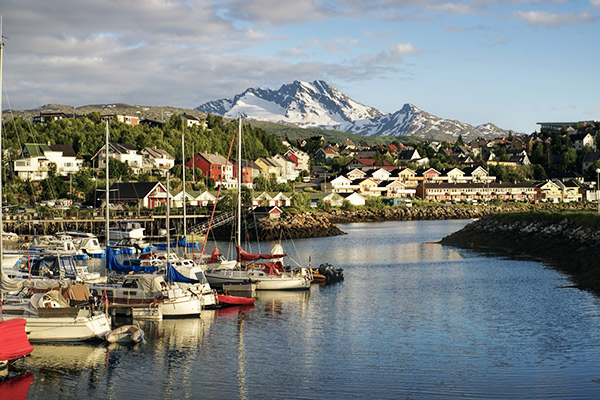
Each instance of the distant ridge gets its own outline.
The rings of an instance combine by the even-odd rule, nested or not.
[[[475,126],[457,121],[440,118],[421,110],[412,104],[404,104],[401,109],[393,113],[386,113],[353,100],[325,82],[319,80],[311,83],[299,81],[283,85],[277,90],[258,88],[250,88],[230,99],[222,99],[208,102],[198,106],[196,110],[206,113],[218,114],[228,118],[235,118],[241,116],[247,119],[287,124],[305,128],[333,129],[365,136],[409,136],[433,140],[455,140],[460,136],[467,140],[479,137],[490,138],[507,135],[508,131],[502,129],[491,123]]]

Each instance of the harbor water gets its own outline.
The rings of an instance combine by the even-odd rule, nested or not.
[[[310,255],[313,267],[326,262],[344,269],[345,281],[328,286],[313,286],[309,292],[257,292],[255,306],[204,312],[200,318],[139,322],[146,333],[146,342],[133,347],[101,344],[35,345],[32,355],[18,364],[34,376],[29,382],[28,399],[295,399],[397,399],[401,398],[432,399],[470,398],[485,399],[600,398],[600,299],[570,286],[568,278],[536,261],[508,259],[440,245],[436,242],[470,222],[464,221],[412,221],[339,225],[348,235],[283,242],[284,248],[295,260],[306,263]],[[261,251],[268,252],[271,246],[263,244]]]

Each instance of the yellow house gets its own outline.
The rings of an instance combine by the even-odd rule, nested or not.
[[[368,195],[379,195],[381,194],[377,191],[372,189],[378,188],[378,184],[374,179],[370,178],[366,178],[359,183],[359,191]]]
[[[549,180],[536,185],[537,197],[539,201],[546,202],[557,203],[562,201],[563,194],[561,188],[556,184]]]

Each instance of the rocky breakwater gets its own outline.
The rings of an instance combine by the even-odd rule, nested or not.
[[[462,229],[442,239],[442,244],[466,248],[472,248],[507,255],[529,256],[540,260],[569,275],[576,287],[600,295],[600,239],[600,217],[587,212],[579,212],[547,213],[515,213],[489,216],[469,224]]]
[[[263,240],[274,240],[332,236],[346,234],[330,222],[326,216],[319,214],[304,212],[283,212],[280,217],[275,219],[263,218],[258,221],[258,239]]]
[[[331,223],[374,222],[391,221],[416,220],[468,219],[478,218],[490,212],[498,212],[494,208],[490,209],[483,207],[465,207],[449,205],[449,206],[409,207],[399,207],[379,209],[335,210],[328,212],[322,212],[322,216],[326,217]]]

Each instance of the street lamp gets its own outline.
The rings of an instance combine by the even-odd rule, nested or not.
[[[600,190],[600,168],[598,168],[596,169],[597,177],[597,186],[596,195],[596,199],[598,203],[598,211],[600,214],[600,198],[599,194]]]

